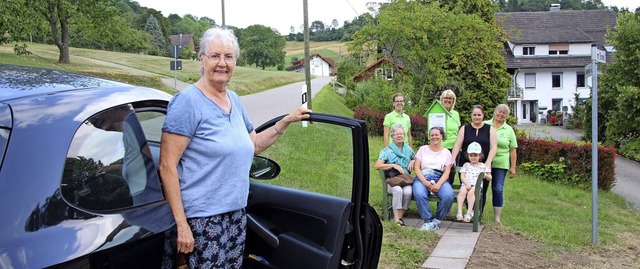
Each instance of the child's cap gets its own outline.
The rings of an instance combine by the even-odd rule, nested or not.
[[[482,151],[481,145],[480,144],[476,142],[472,142],[468,147],[467,149],[467,153],[481,153]]]

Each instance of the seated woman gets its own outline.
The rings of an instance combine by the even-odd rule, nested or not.
[[[410,146],[404,143],[405,139],[404,137],[405,133],[404,128],[401,123],[391,126],[391,134],[393,142],[389,146],[384,148],[380,151],[378,159],[374,165],[374,169],[381,169],[387,171],[393,169],[397,170],[399,172],[410,177],[410,163],[413,158],[414,153]],[[387,183],[387,192],[392,194],[392,206],[394,219],[399,226],[405,226],[403,219],[404,214],[408,207],[412,197],[412,185],[398,186],[391,186]]]
[[[448,180],[453,161],[450,151],[442,146],[442,142],[445,138],[445,133],[443,127],[432,127],[429,131],[429,145],[421,146],[415,156],[416,179],[413,184],[413,193],[418,209],[421,218],[424,222],[420,229],[430,231],[439,229],[439,225],[442,220],[449,212],[454,201],[454,192]],[[430,192],[440,198],[435,218],[430,210],[429,199]]]

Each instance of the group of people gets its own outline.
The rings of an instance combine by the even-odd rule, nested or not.
[[[398,93],[392,98],[394,110],[384,117],[384,147],[380,152],[373,168],[385,170],[395,169],[405,174],[415,173],[413,184],[398,185],[387,178],[387,192],[392,195],[392,208],[395,222],[401,226],[405,226],[403,218],[412,198],[415,200],[419,215],[424,223],[419,229],[424,230],[435,230],[439,228],[440,222],[449,214],[455,198],[453,187],[457,173],[461,184],[457,199],[457,213],[455,218],[459,221],[470,222],[473,218],[473,211],[475,200],[475,188],[479,175],[483,172],[481,210],[484,210],[488,188],[491,184],[494,221],[500,222],[504,200],[503,190],[506,176],[516,176],[517,144],[514,129],[505,122],[510,113],[509,105],[501,104],[494,109],[492,119],[484,121],[485,111],[481,105],[473,106],[471,112],[471,123],[462,126],[459,114],[455,109],[456,95],[452,90],[445,90],[441,95],[439,100],[446,110],[445,126],[431,127],[428,131],[428,144],[420,147],[414,154],[409,116],[404,111],[404,96]],[[435,216],[431,210],[428,197],[435,195],[440,199]],[[466,213],[463,212],[465,199],[468,207]]]

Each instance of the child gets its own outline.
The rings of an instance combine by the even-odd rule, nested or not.
[[[475,187],[478,175],[482,172],[485,172],[484,178],[491,181],[491,175],[487,172],[491,172],[490,167],[486,167],[484,163],[481,162],[484,157],[482,153],[482,149],[479,143],[473,142],[467,147],[467,156],[470,161],[464,164],[460,171],[460,175],[462,183],[457,199],[458,207],[458,212],[456,218],[459,221],[470,222],[473,217],[473,210],[475,199]],[[465,197],[467,198],[468,209],[463,219],[462,210],[463,212],[463,205]]]

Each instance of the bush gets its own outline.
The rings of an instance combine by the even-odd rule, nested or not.
[[[571,185],[581,187],[590,186],[591,178],[591,156],[592,152],[590,143],[578,144],[527,138],[522,136],[518,136],[518,163],[526,170],[528,169],[535,174],[542,177],[542,179],[552,181],[561,181]],[[616,152],[615,148],[598,146],[598,188],[605,191],[609,191],[613,186],[615,182],[615,160]]]
[[[361,107],[355,108],[354,118],[363,120],[367,123],[369,134],[374,135],[383,136],[383,122],[385,114],[382,112],[367,108]]]
[[[421,146],[424,145],[427,137],[426,132],[427,134],[427,120],[418,114],[414,114],[414,115],[410,117],[411,125],[411,132],[413,140],[413,147],[417,149]]]
[[[620,154],[628,158],[638,161],[640,161],[640,138],[636,135],[631,138],[623,139],[621,142],[620,150]]]

